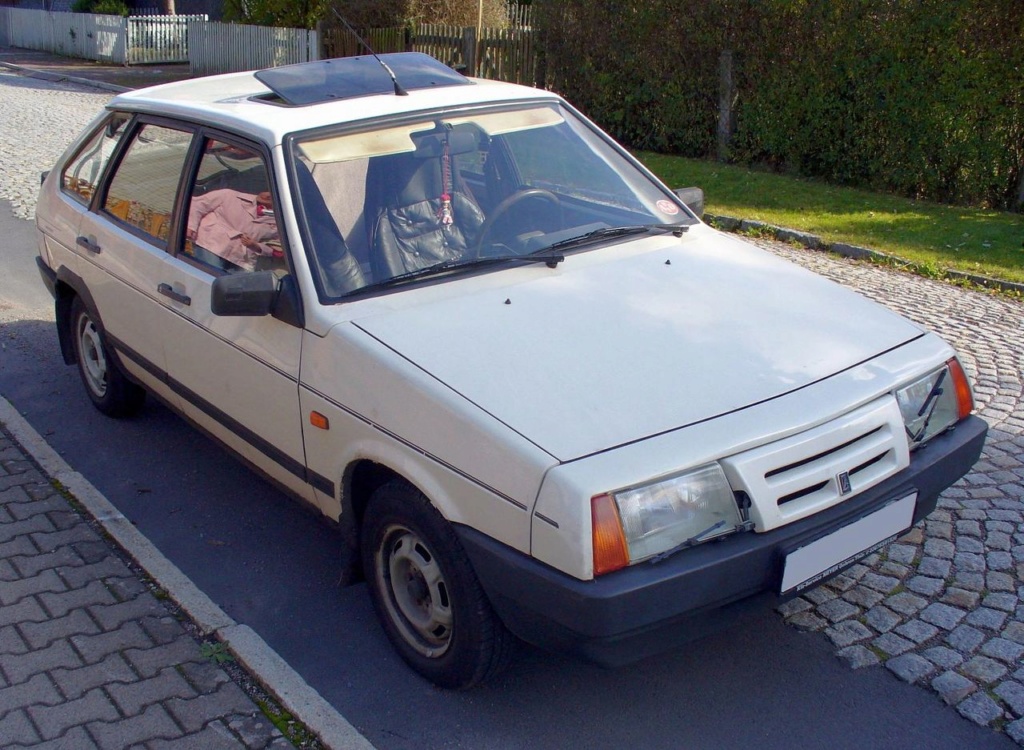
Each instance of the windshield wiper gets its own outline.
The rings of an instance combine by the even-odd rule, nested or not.
[[[672,233],[678,237],[688,230],[689,224],[644,224],[615,227],[605,227],[584,233],[578,236],[559,241],[536,252],[535,254],[557,250],[563,250],[583,246],[595,242],[632,235],[654,233]]]
[[[526,255],[514,255],[495,257],[478,258],[467,261],[463,259],[448,260],[436,264],[397,275],[354,290],[350,294],[357,294],[377,289],[387,288],[408,282],[457,270],[477,268],[509,262],[536,263],[543,262],[551,268],[555,267],[564,260],[564,255],[557,253],[550,253],[546,248],[539,252]]]

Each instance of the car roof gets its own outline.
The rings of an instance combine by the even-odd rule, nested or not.
[[[399,53],[385,56],[401,84],[404,63],[426,60],[448,72],[440,74],[449,82],[417,88],[410,86],[407,95],[396,95],[385,69],[379,70],[386,85],[378,86],[378,92],[366,94],[359,90],[358,82],[347,91],[343,90],[345,74],[365,79],[368,58],[361,57],[312,62],[272,69],[225,74],[170,83],[123,93],[112,99],[106,106],[111,109],[170,116],[223,128],[260,140],[271,146],[278,145],[288,133],[336,124],[352,123],[432,109],[543,98],[560,102],[556,94],[515,84],[459,76],[432,58],[414,53]],[[290,105],[288,91],[275,92],[259,79],[300,81],[321,78],[327,65],[331,65],[329,84],[342,84],[313,103]],[[274,75],[283,71],[288,75]]]

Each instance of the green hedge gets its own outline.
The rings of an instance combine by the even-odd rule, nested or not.
[[[922,198],[1000,208],[1018,208],[1024,181],[1024,2],[1016,0],[656,0],[629,2],[605,0],[535,0],[535,16],[551,84],[630,147],[701,157],[715,156],[719,92],[718,58],[723,50],[732,51],[735,98],[730,156],[739,163],[768,165],[778,170]]]

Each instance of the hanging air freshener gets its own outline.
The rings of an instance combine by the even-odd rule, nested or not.
[[[450,151],[450,146],[448,138],[446,136],[442,158],[442,186],[441,205],[438,217],[441,225],[443,229],[448,229],[453,225],[454,221],[453,211],[451,199],[452,179]]]

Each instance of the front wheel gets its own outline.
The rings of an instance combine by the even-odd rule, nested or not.
[[[90,399],[99,411],[111,417],[128,416],[137,412],[144,404],[145,390],[128,380],[111,356],[102,331],[89,311],[79,297],[74,298],[71,308],[71,329],[79,373]]]
[[[506,666],[511,657],[513,638],[494,613],[454,531],[422,494],[403,483],[393,482],[378,489],[372,498],[362,527],[361,546],[364,566],[374,607],[387,635],[406,663],[431,682],[445,688],[464,689],[490,678]]]

